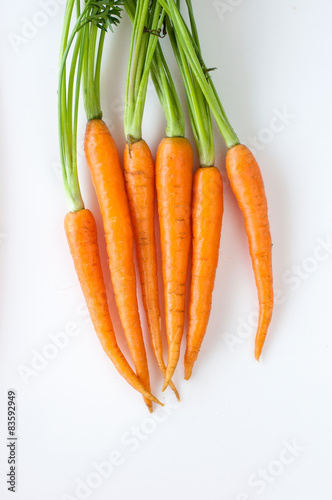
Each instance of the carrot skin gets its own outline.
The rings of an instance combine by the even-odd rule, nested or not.
[[[114,141],[105,123],[100,119],[95,119],[87,122],[84,145],[86,157],[97,196],[103,220],[110,270],[118,311],[138,377],[146,389],[150,391],[149,373],[138,308],[136,284],[136,277],[133,254],[133,234],[123,174],[117,149]],[[151,400],[145,400],[151,412],[152,410]]]
[[[80,211],[67,213],[65,217],[65,230],[71,254],[73,259],[76,272],[80,282],[81,288],[85,298],[89,312],[95,331],[106,354],[111,360],[118,371],[133,388],[140,392],[147,398],[155,402],[159,402],[145,388],[133,371],[118,346],[109,312],[106,290],[103,277],[97,239],[97,230],[94,218],[91,212],[87,208]]]
[[[181,341],[183,334],[185,315],[185,305],[186,283],[188,268],[188,263],[191,245],[191,208],[193,165],[193,152],[190,142],[184,138],[164,138],[159,146],[156,161],[156,181],[159,219],[160,227],[165,306],[166,329],[168,344],[168,357],[166,375],[163,390],[167,387],[173,375],[179,359]]]
[[[186,381],[190,378],[194,364],[198,356],[201,345],[206,332],[211,309],[212,295],[219,255],[220,240],[223,212],[223,187],[221,174],[216,167],[201,167],[195,172],[193,186],[193,205],[192,212],[193,242],[191,280],[189,314],[189,327],[187,335],[186,349],[184,363]]]
[[[167,373],[163,358],[160,311],[159,302],[157,257],[154,218],[155,180],[155,165],[149,148],[144,139],[130,144],[126,144],[124,155],[124,173],[135,242],[142,294],[142,298],[147,320],[153,350],[159,367],[164,377]],[[179,395],[172,381],[170,385],[179,400]]]
[[[226,168],[232,189],[244,217],[246,232],[248,237],[250,253],[254,272],[259,302],[259,319],[255,342],[255,358],[259,360],[273,312],[273,294],[272,259],[272,242],[269,224],[267,203],[264,185],[260,169],[252,153],[246,146],[239,144],[228,150],[226,157]]]

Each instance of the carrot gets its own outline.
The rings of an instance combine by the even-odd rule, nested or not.
[[[106,354],[110,357],[121,375],[136,389],[143,394],[151,408],[153,401],[157,401],[133,372],[120,350],[117,344],[108,308],[106,292],[102,273],[97,241],[96,225],[93,216],[90,211],[85,209],[80,190],[77,168],[77,131],[79,100],[82,70],[86,69],[86,75],[85,90],[88,95],[85,103],[89,112],[101,115],[98,86],[102,48],[105,30],[111,25],[117,25],[120,17],[119,1],[116,1],[105,12],[102,5],[98,5],[91,0],[86,0],[84,9],[80,13],[80,5],[74,0],[68,0],[66,7],[65,19],[61,44],[58,99],[59,134],[60,150],[64,187],[70,211],[65,218],[65,228],[67,237],[74,263],[95,329]],[[94,65],[94,50],[86,51],[86,47],[90,43],[93,49],[95,48],[97,33],[96,21],[102,30],[99,40],[98,49],[98,63]],[[71,34],[69,32],[75,2],[76,6],[77,19]],[[67,61],[69,52],[75,39],[69,73],[67,73]],[[95,69],[91,73],[91,64]],[[92,23],[93,27],[88,26]],[[122,178],[122,187],[124,191]]]
[[[232,189],[244,217],[245,227],[249,242],[249,246],[259,299],[259,318],[255,344],[255,358],[259,360],[271,319],[273,308],[272,250],[272,243],[269,225],[267,203],[264,185],[260,169],[252,153],[246,146],[239,144],[228,150],[226,158],[226,168]]]
[[[127,141],[124,154],[124,168],[127,192],[134,234],[142,292],[142,297],[152,345],[157,364],[165,378],[166,368],[163,358],[160,311],[158,289],[157,260],[156,243],[154,223],[155,171],[154,163],[149,147],[142,138],[142,124],[149,74],[158,40],[157,36],[150,36],[150,33],[158,33],[162,27],[163,21],[162,9],[156,1],[150,4],[150,0],[138,0],[137,4],[128,2],[125,6],[134,25],[128,67],[125,108],[124,130]],[[169,382],[178,400],[179,396],[174,384]]]
[[[144,395],[144,397],[159,404],[157,399],[148,392],[133,371],[118,346],[109,313],[106,290],[103,277],[99,253],[97,238],[97,231],[95,221],[91,212],[85,208],[79,211],[67,213],[65,217],[65,230],[71,254],[74,262],[75,268],[87,305],[91,319],[100,342],[106,354],[111,360],[118,371],[131,386]]]
[[[130,145],[126,145],[124,156],[124,172],[135,241],[142,293],[142,298],[145,311],[153,349],[158,365],[165,378],[166,368],[163,358],[160,311],[158,289],[158,276],[156,246],[156,242],[154,226],[155,171],[153,159],[149,148],[143,139]],[[179,400],[177,391],[172,381],[170,385]]]
[[[217,167],[200,167],[194,175],[192,216],[193,222],[193,247],[189,315],[189,325],[184,363],[186,381],[190,378],[194,364],[197,358],[207,327],[211,309],[212,295],[218,261],[223,209],[223,188],[221,175]]]
[[[162,141],[157,153],[156,176],[159,217],[161,228],[162,261],[164,281],[164,292],[166,304],[166,329],[169,349],[166,373],[163,368],[165,380],[163,390],[168,384],[175,390],[171,380],[179,355],[179,344],[182,336],[184,317],[184,290],[178,292],[177,288],[183,288],[178,281],[177,271],[181,272],[180,281],[185,280],[190,243],[190,199],[192,168],[192,153],[190,144],[184,139],[185,123],[180,101],[170,72],[157,37],[151,37],[155,46],[154,53],[148,51],[144,65],[133,62],[133,68],[145,68],[141,81],[143,90],[146,84],[147,70],[150,66],[152,79],[167,121],[166,134],[168,138]],[[133,79],[134,85],[126,87],[129,92],[128,108],[132,110],[132,114],[127,116],[126,125],[126,135],[137,140],[141,138],[141,122],[137,119],[140,117],[138,108],[138,113],[134,113],[135,105],[144,94],[135,89],[135,83],[138,79]],[[163,29],[162,22],[164,18],[164,12],[160,13],[160,8],[152,1],[153,24],[159,14],[159,21],[157,26],[152,25],[148,27],[149,32],[155,35],[160,33]],[[139,1],[129,0],[124,5],[132,21],[137,22],[135,15],[136,10],[139,6]],[[186,198],[187,188],[185,180],[182,193],[179,183],[172,187],[172,180],[178,179],[182,183],[181,175],[185,176],[189,169],[189,193]],[[178,241],[178,254],[176,254],[176,246],[169,240],[165,240],[167,232],[172,229]],[[187,214],[175,214],[182,209],[176,204],[180,203],[184,194],[186,206],[183,210]],[[181,232],[180,226],[184,227],[189,241],[188,248],[182,235],[176,233]],[[179,263],[177,259],[180,254],[185,262]],[[173,292],[170,281],[175,276]],[[176,325],[177,321],[181,324],[180,328]],[[178,311],[175,302],[179,303]],[[172,198],[167,199],[170,193]],[[158,159],[160,168],[158,171]]]
[[[100,72],[105,30],[100,30],[98,24],[91,23],[85,27],[83,72],[84,82],[84,105],[88,122],[86,128],[84,145],[85,155],[97,196],[102,216],[109,260],[109,266],[118,310],[123,328],[138,377],[146,389],[150,392],[150,384],[147,360],[138,308],[136,284],[136,277],[133,252],[133,235],[123,173],[116,145],[107,127],[103,121],[100,98]],[[150,400],[144,399],[148,407],[152,413],[152,404]]]
[[[273,293],[271,251],[271,240],[267,212],[267,205],[263,182],[259,168],[250,151],[244,146],[239,144],[239,140],[226,115],[208,70],[203,60],[197,40],[197,33],[191,0],[186,0],[192,30],[192,34],[188,28],[178,8],[178,3],[173,0],[159,0],[172,22],[176,36],[177,42],[180,47],[212,113],[229,150],[227,154],[227,169],[234,192],[244,216],[258,293],[260,310],[255,346],[255,358],[259,359],[269,325],[271,320],[273,305]]]
[[[105,123],[100,119],[94,119],[87,122],[84,145],[86,158],[88,164],[100,207],[104,226],[109,264],[116,302],[118,308],[121,321],[138,376],[145,388],[150,391],[150,385],[148,367],[139,314],[136,291],[136,278],[133,254],[133,234],[123,174],[117,149],[113,139]],[[151,412],[152,408],[150,399],[145,401]]]
[[[185,379],[189,379],[207,329],[210,314],[215,277],[218,262],[223,208],[223,191],[222,180],[219,170],[214,166],[215,160],[214,142],[211,115],[209,108],[197,80],[190,67],[181,44],[178,39],[172,25],[168,22],[167,29],[175,56],[183,79],[189,110],[190,119],[197,147],[200,166],[194,174],[192,212],[193,242],[189,312],[189,328],[187,334],[186,349],[184,361]],[[199,41],[195,23],[189,8],[193,42],[199,54],[200,48]]]
[[[166,330],[169,348],[166,375],[163,390],[167,387],[174,373],[180,354],[180,346],[184,328],[186,284],[189,256],[191,244],[191,209],[193,162],[193,152],[189,141],[182,137],[178,138],[174,137],[163,139],[158,149],[156,161],[156,181],[159,219],[161,236],[162,266],[164,283]]]

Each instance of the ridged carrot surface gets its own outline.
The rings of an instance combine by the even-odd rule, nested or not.
[[[201,167],[195,172],[193,186],[192,222],[193,230],[193,240],[191,280],[189,314],[189,327],[187,335],[185,358],[184,363],[186,381],[190,378],[194,364],[197,358],[208,324],[211,309],[212,295],[219,255],[220,240],[223,212],[223,187],[221,174],[216,167]]]
[[[109,312],[106,291],[102,272],[97,239],[97,231],[95,221],[91,211],[84,209],[79,211],[67,213],[65,217],[65,230],[71,254],[73,259],[76,272],[80,282],[81,288],[85,298],[91,319],[100,342],[105,352],[115,366],[118,371],[133,388],[142,393],[144,397],[158,403],[158,400],[151,395],[145,388],[133,371],[118,346]]]
[[[164,287],[165,309],[166,328],[168,343],[168,358],[164,390],[167,386],[173,375],[179,359],[181,341],[183,334],[185,314],[185,301],[189,254],[191,246],[191,209],[193,166],[193,153],[191,145],[186,138],[164,138],[159,146],[156,161],[156,181],[159,219],[161,238],[162,264]]]
[[[125,178],[135,242],[141,285],[143,302],[153,349],[158,365],[165,378],[166,368],[163,358],[161,327],[158,286],[158,274],[155,229],[154,201],[155,197],[155,165],[149,147],[143,139],[126,146],[124,154],[124,168]],[[172,381],[170,385],[178,398],[178,394]]]
[[[123,173],[116,145],[105,123],[100,119],[95,119],[87,122],[85,137],[85,153],[100,207],[103,221],[109,261],[109,265],[118,311],[138,377],[146,388],[150,391],[150,385],[147,361],[138,308],[135,270],[133,254],[133,234]],[[150,399],[145,401],[151,412],[152,408]]]
[[[246,231],[249,242],[249,246],[259,299],[259,319],[255,343],[255,356],[258,361],[260,357],[272,315],[273,307],[272,249],[272,243],[269,224],[267,203],[264,185],[260,169],[252,153],[246,146],[239,144],[228,150],[226,158],[226,167],[231,186],[244,217]]]

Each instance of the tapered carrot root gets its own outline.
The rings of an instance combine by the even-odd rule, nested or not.
[[[228,150],[226,158],[226,167],[231,186],[240,208],[243,213],[255,278],[259,301],[259,320],[255,343],[255,358],[259,360],[271,319],[273,308],[272,250],[272,243],[269,225],[267,203],[264,186],[259,166],[251,152],[246,146],[239,144]]]
[[[65,218],[65,229],[68,242],[78,278],[85,298],[92,322],[103,349],[115,366],[118,371],[132,387],[144,395],[144,397],[159,404],[161,404],[157,399],[148,392],[133,371],[118,346],[109,312],[106,291],[102,271],[98,247],[96,226],[94,218],[92,214],[89,210],[84,209],[80,211],[68,213]]]
[[[150,385],[147,361],[138,308],[136,289],[136,278],[133,254],[133,235],[123,174],[117,149],[113,139],[105,123],[98,118],[87,122],[85,138],[85,153],[100,207],[104,226],[110,270],[116,301],[121,321],[138,377],[146,389],[150,391]],[[151,400],[145,400],[151,412],[152,410]]]
[[[166,375],[163,390],[167,387],[173,375],[179,359],[181,339],[183,335],[185,312],[185,305],[186,283],[191,242],[191,203],[192,191],[193,157],[192,147],[186,138],[167,138],[162,140],[157,152],[156,167],[156,181],[161,240],[163,278],[164,282],[165,312],[166,328],[168,343],[168,357]]]
[[[189,315],[189,325],[184,363],[186,381],[190,378],[194,364],[198,356],[201,345],[206,332],[211,309],[212,295],[218,261],[223,211],[223,191],[222,178],[219,171],[216,167],[201,167],[195,172],[193,186],[193,206],[192,211],[193,245]]]
[[[135,242],[141,285],[143,302],[153,349],[158,365],[164,377],[166,376],[166,368],[163,357],[159,300],[157,259],[154,220],[155,176],[154,162],[149,147],[143,139],[129,145],[127,143],[124,154],[124,168],[125,178]],[[178,393],[173,383],[169,383],[179,400]]]

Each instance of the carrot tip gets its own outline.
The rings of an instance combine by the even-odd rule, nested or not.
[[[162,392],[164,392],[168,386],[170,384],[166,381],[165,381],[162,388]]]
[[[178,402],[181,402],[181,400],[178,392],[173,382],[171,381],[170,380],[169,386],[172,390],[177,399]],[[164,387],[162,390],[164,391]],[[166,389],[167,385],[165,388]]]
[[[155,397],[153,395],[151,401],[152,401],[159,405],[163,407],[165,405]],[[151,403],[151,407],[152,409],[152,405]],[[147,406],[149,406],[148,404]]]
[[[173,391],[176,397],[178,402],[181,402],[181,400],[178,392],[174,387]]]
[[[259,362],[260,362],[260,358],[262,349],[260,348],[256,348],[255,351],[255,359]]]
[[[185,380],[189,380],[192,374],[193,366],[194,365],[185,365]]]

